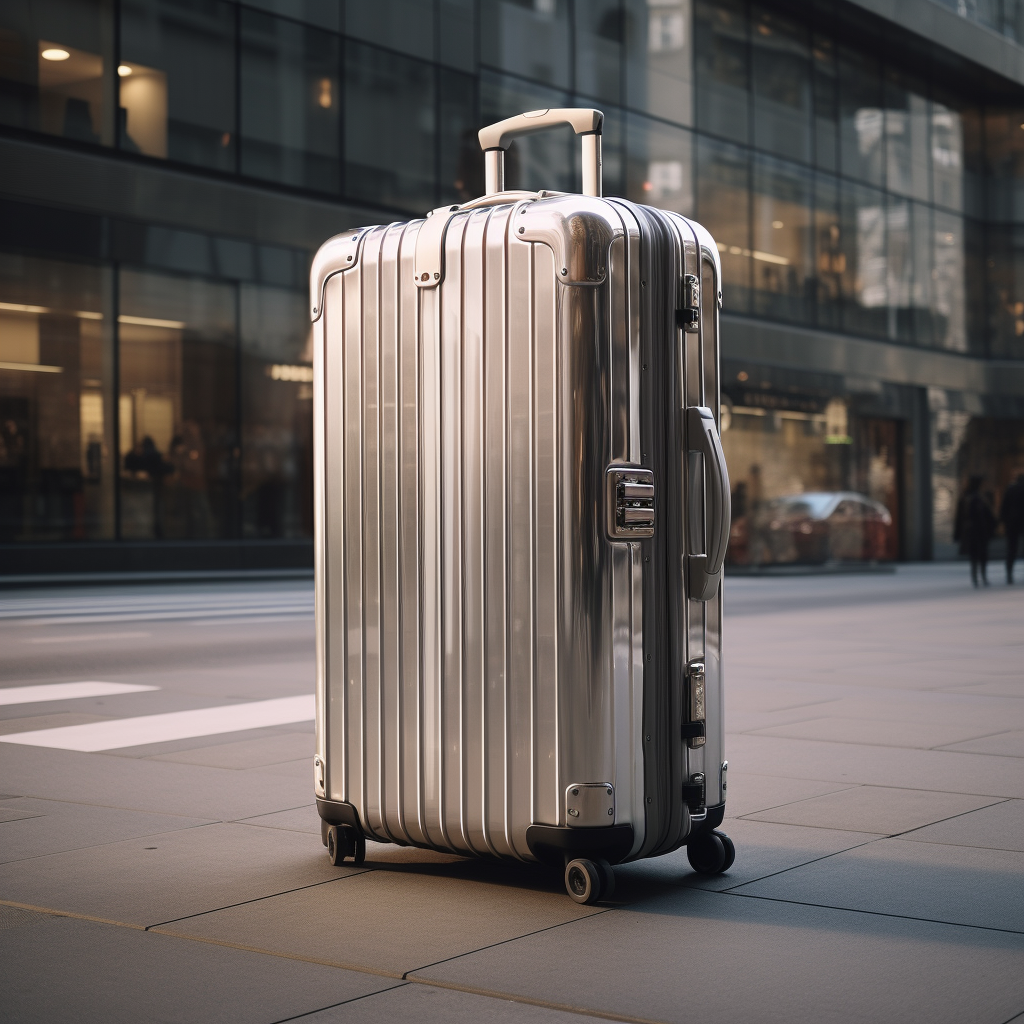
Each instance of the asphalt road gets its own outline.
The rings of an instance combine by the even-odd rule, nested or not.
[[[324,854],[311,793],[312,587],[296,583],[180,585],[0,592],[0,1014],[11,1021],[492,1021],[787,1021],[1024,1022],[1024,587],[971,590],[965,566],[929,565],[878,575],[727,580],[729,831],[739,849],[733,870],[712,880],[691,873],[683,853],[620,868],[613,902],[580,908],[566,898],[560,879],[542,869],[371,845],[364,867],[332,868]]]

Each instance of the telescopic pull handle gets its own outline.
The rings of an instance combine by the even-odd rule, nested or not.
[[[583,162],[583,194],[600,198],[602,194],[602,153],[601,140],[604,116],[600,110],[589,108],[552,108],[527,112],[506,119],[481,129],[478,136],[485,158],[485,194],[490,195],[504,190],[504,153],[515,138],[567,124],[582,138]]]

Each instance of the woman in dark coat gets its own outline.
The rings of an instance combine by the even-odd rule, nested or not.
[[[979,475],[972,475],[957,506],[953,540],[959,541],[961,554],[967,555],[970,559],[972,583],[976,588],[979,584],[979,568],[982,585],[988,585],[987,572],[988,546],[996,527],[996,516],[981,489],[983,477]]]

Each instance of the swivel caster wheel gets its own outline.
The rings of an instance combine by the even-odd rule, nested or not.
[[[733,865],[735,858],[735,848],[730,838],[723,833],[716,831],[698,834],[687,846],[687,856],[693,870],[701,874],[714,875],[722,873]]]
[[[343,825],[339,826],[331,825],[327,833],[327,850],[329,859],[333,865],[341,865],[347,858],[351,858],[353,863],[357,865],[362,864],[365,858],[365,838],[352,827]]]
[[[565,884],[568,895],[577,903],[587,905],[595,903],[602,895],[602,874],[597,865],[593,861],[583,858],[577,858],[567,862],[565,870]]]

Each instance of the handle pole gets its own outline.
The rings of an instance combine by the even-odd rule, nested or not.
[[[595,132],[582,136],[582,193],[588,196],[599,197],[603,195],[602,139],[601,134]]]
[[[484,151],[485,171],[485,195],[491,195],[505,190],[505,174],[504,161],[505,153],[503,149],[497,148]]]

